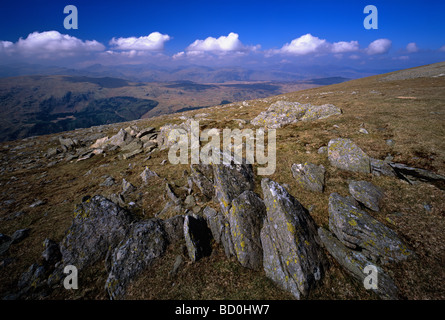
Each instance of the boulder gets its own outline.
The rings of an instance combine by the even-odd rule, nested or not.
[[[358,251],[352,250],[343,245],[332,233],[320,227],[318,231],[319,236],[323,244],[327,250],[342,267],[362,284],[364,283],[365,278],[369,275],[363,271],[368,266],[374,266],[377,271],[377,278],[376,289],[371,289],[383,299],[390,300],[398,299],[398,290],[390,276],[388,276],[384,270],[373,262],[368,259],[365,255]]]
[[[125,238],[114,251],[111,256],[111,269],[108,276],[105,287],[111,299],[119,299],[124,297],[127,285],[143,271],[148,267],[159,257],[165,252],[167,245],[166,235],[163,229],[161,220],[157,219],[152,219],[139,222],[134,225],[128,238]]]
[[[323,119],[327,118],[334,115],[339,115],[343,112],[342,111],[341,109],[331,104],[324,104],[326,105],[316,106],[311,106],[306,110],[305,114],[301,117],[301,121],[311,121]]]
[[[349,184],[349,191],[356,200],[361,203],[366,207],[374,211],[379,211],[380,209],[379,207],[384,194],[382,190],[371,183],[366,181],[351,181]]]
[[[123,179],[122,182],[122,192],[123,194],[128,193],[134,192],[136,189],[136,187],[134,186],[129,182],[125,179]]]
[[[255,192],[251,191],[246,191],[233,200],[229,215],[229,221],[233,247],[237,258],[242,266],[253,269],[260,269],[262,266],[262,255],[263,255],[260,235],[264,219],[266,215],[266,208],[263,202]]]
[[[396,174],[394,170],[390,165],[388,161],[381,160],[372,158],[370,158],[370,163],[371,171],[373,175],[380,176],[382,175],[387,176],[396,177]]]
[[[74,218],[71,226],[67,231],[65,236],[60,244],[60,249],[62,256],[62,261],[64,266],[69,264],[74,265],[80,270],[104,258],[109,250],[114,248],[128,234],[130,224],[132,220],[129,214],[123,209],[114,203],[102,196],[97,195],[76,206],[74,213]]]
[[[146,128],[145,128],[141,130],[137,133],[136,138],[141,138],[149,134],[154,132],[155,130],[155,128],[153,127],[148,127]]]
[[[291,169],[293,176],[302,187],[310,191],[319,192],[323,192],[325,180],[325,169],[323,165],[317,165],[307,162],[303,164],[293,164]]]
[[[200,259],[205,256],[209,256],[211,252],[211,232],[207,226],[205,219],[199,216],[193,215],[186,215],[184,221],[184,236],[188,253],[190,260],[194,262]]]
[[[184,216],[182,215],[177,215],[173,217],[163,221],[163,225],[165,233],[166,233],[167,241],[170,243],[176,243],[180,241],[180,240],[184,238]]]
[[[131,142],[132,141],[132,137],[123,129],[120,129],[118,133],[110,138],[106,143],[112,145],[118,146],[121,147]]]
[[[261,241],[263,249],[263,264],[266,275],[282,288],[292,293],[297,299],[307,296],[310,290],[322,276],[326,267],[326,260],[318,238],[317,231],[314,221],[302,205],[279,184],[265,177],[261,182],[267,214],[261,233]]]
[[[153,171],[152,171],[147,167],[146,166],[143,172],[142,172],[140,176],[144,184],[145,183],[146,185],[151,178],[156,177],[160,177]]]
[[[411,184],[415,184],[421,182],[425,182],[430,183],[442,190],[445,190],[445,176],[440,175],[425,169],[410,167],[403,164],[390,162],[389,164],[395,172],[397,176],[407,181]]]
[[[354,143],[350,139],[338,138],[329,141],[328,148],[328,158],[331,165],[337,167],[341,169],[346,170],[363,173],[371,173],[370,164],[370,159],[362,149],[361,149]]]
[[[389,262],[405,260],[412,255],[412,251],[407,248],[402,242],[394,231],[384,225],[357,207],[347,199],[336,193],[331,193],[329,200],[329,228],[344,245],[352,249],[359,250],[369,259],[378,263],[384,264]]]

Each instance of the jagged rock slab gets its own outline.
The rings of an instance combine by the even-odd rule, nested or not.
[[[366,153],[355,144],[355,143],[348,139],[340,138],[329,140],[328,147],[328,158],[332,166],[345,170],[364,173],[370,173],[370,159]]]
[[[396,177],[396,174],[394,170],[387,161],[371,158],[370,157],[370,162],[371,170],[372,174],[378,176],[384,175],[385,176]]]
[[[263,225],[263,220],[266,215],[266,208],[260,197],[252,191],[246,191],[233,200],[229,216],[229,221],[233,246],[237,258],[242,266],[252,269],[260,269],[262,266],[262,257],[263,253],[261,243],[260,233]]]
[[[169,243],[176,243],[180,241],[180,240],[184,238],[184,216],[182,215],[177,215],[169,219],[163,221],[164,230],[166,234],[167,239]]]
[[[64,266],[70,264],[76,266],[79,271],[83,268],[92,264],[105,257],[109,249],[114,247],[128,234],[130,225],[132,220],[129,214],[123,209],[114,203],[102,196],[95,196],[77,206],[74,212],[74,218],[72,223],[60,245],[60,250],[62,255],[62,259]]]
[[[212,208],[207,206],[203,211],[204,216],[211,231],[213,237],[217,243],[221,243],[225,251],[226,256],[229,257],[235,254],[231,237],[230,229],[230,225],[227,218],[221,213]]]
[[[362,283],[363,283],[368,274],[363,271],[369,265],[375,266],[377,270],[377,289],[371,289],[383,299],[390,300],[398,299],[398,289],[391,278],[377,265],[366,257],[361,252],[352,250],[343,245],[332,233],[320,227],[318,231],[319,236],[323,244],[327,250],[341,266],[347,270],[352,276]]]
[[[248,190],[253,191],[254,187],[254,177],[252,165],[243,163],[239,164],[232,163],[230,164],[223,164],[213,165],[213,172],[215,188],[215,196],[220,205],[222,213],[226,216],[228,215],[231,205],[232,200],[238,196],[243,192]]]
[[[149,180],[154,177],[158,177],[159,178],[158,174],[153,171],[152,171],[147,167],[145,167],[144,171],[140,174],[141,180],[142,178],[143,183],[148,183]]]
[[[166,237],[161,220],[155,219],[139,222],[133,226],[130,236],[122,241],[112,254],[111,259],[111,269],[108,276],[105,287],[111,299],[119,299],[125,296],[126,288],[130,281],[136,277],[144,270],[148,267],[159,257],[165,252],[167,245]]]
[[[378,263],[384,264],[389,262],[405,260],[412,255],[412,251],[407,248],[402,242],[394,231],[384,225],[353,204],[347,199],[336,193],[331,193],[329,200],[329,228],[344,245],[352,249],[361,250],[366,257]]]
[[[307,162],[303,164],[293,164],[291,169],[293,176],[301,186],[305,189],[316,192],[323,192],[325,180],[325,169],[323,165],[317,165]]]
[[[206,223],[205,219],[199,216],[191,215],[186,215],[184,221],[184,236],[189,257],[192,261],[196,261],[200,259],[205,256],[209,256],[211,252],[211,233]]]
[[[214,195],[213,174],[213,170],[211,165],[200,164],[196,165],[190,164],[191,173],[191,177],[194,184],[198,187],[202,194],[208,198],[208,199],[212,199]]]
[[[320,245],[316,227],[314,222],[308,213],[296,199],[292,196],[279,184],[265,177],[261,182],[267,213],[261,233],[261,239],[263,250],[263,265],[267,276],[284,289],[290,292],[297,298],[306,297],[311,289],[322,276],[326,267],[326,258]]]
[[[390,162],[389,165],[391,166],[398,176],[406,180],[411,184],[415,184],[419,182],[425,182],[430,183],[434,185],[442,190],[445,190],[445,176],[440,175],[425,169],[410,167],[403,164]]]
[[[354,198],[355,199],[366,207],[374,211],[380,211],[380,204],[384,194],[382,190],[371,183],[366,181],[351,181],[349,184],[349,191]]]

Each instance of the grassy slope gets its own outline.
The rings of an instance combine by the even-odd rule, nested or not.
[[[380,213],[369,213],[396,231],[399,235],[418,255],[418,259],[387,267],[403,295],[407,299],[445,299],[444,269],[445,259],[445,202],[444,192],[428,184],[410,185],[398,179],[347,172],[330,167],[326,156],[317,153],[318,148],[327,144],[330,139],[338,137],[352,138],[370,157],[382,159],[390,152],[395,161],[445,174],[445,106],[445,78],[423,78],[395,81],[379,81],[381,75],[334,85],[296,92],[261,100],[250,101],[248,106],[236,104],[183,113],[189,115],[205,112],[211,120],[201,122],[203,127],[234,128],[239,124],[231,119],[251,120],[274,101],[281,100],[308,102],[315,105],[331,103],[343,109],[342,115],[310,123],[300,123],[277,130],[277,170],[270,178],[289,185],[290,192],[307,208],[311,208],[311,214],[319,226],[328,226],[328,196],[332,192],[348,195],[348,179],[368,180],[385,190],[386,198]],[[1,209],[0,218],[21,210],[26,213],[15,220],[1,221],[0,232],[10,234],[19,228],[32,227],[30,238],[10,248],[10,255],[18,259],[0,271],[0,295],[15,285],[19,276],[29,265],[38,260],[42,250],[41,243],[47,236],[59,242],[71,223],[73,206],[86,194],[107,194],[120,191],[120,184],[110,188],[98,187],[104,174],[112,175],[119,183],[123,177],[137,186],[142,185],[139,176],[145,165],[178,186],[187,185],[183,172],[188,166],[159,165],[167,156],[167,151],[153,153],[151,160],[144,161],[145,156],[141,154],[132,159],[118,161],[116,153],[105,158],[97,156],[78,163],[62,163],[50,168],[6,172],[0,176],[1,189],[0,202],[13,198],[17,201]],[[194,264],[188,262],[183,247],[170,248],[165,256],[152,269],[145,272],[129,289],[129,298],[175,299],[292,299],[290,295],[275,287],[262,271],[256,272],[241,268],[233,258],[227,259],[219,247],[215,246],[213,255]],[[320,286],[311,292],[309,299],[376,299],[377,297],[363,289],[362,285],[354,281],[331,259],[331,266]],[[290,170],[292,164],[307,161],[322,164],[327,168],[325,193],[317,194],[303,190],[292,177]],[[81,289],[76,292],[56,291],[54,298],[86,298],[107,299],[103,289],[106,277],[103,264],[99,264],[86,271],[81,280]],[[163,183],[156,181],[142,189],[144,213],[147,218],[160,209],[165,202]],[[165,123],[182,122],[176,114],[137,121],[138,126],[160,126]],[[186,261],[178,276],[171,278],[167,277],[177,254],[183,254]],[[43,136],[34,147],[44,152],[52,144],[50,136]],[[35,208],[28,208],[35,198],[48,200],[45,205]],[[9,142],[9,148],[0,149],[0,154],[12,155],[9,150],[23,142]],[[370,132],[369,136],[358,132],[361,124]],[[120,124],[109,130],[110,134],[129,124]],[[385,143],[385,139],[394,139],[394,148]],[[425,210],[424,203],[433,206],[431,211]],[[82,175],[92,168],[90,176]],[[39,179],[44,170],[48,176]]]

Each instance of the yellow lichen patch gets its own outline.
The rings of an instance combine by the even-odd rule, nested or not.
[[[348,222],[350,225],[354,227],[358,225],[357,224],[356,220],[352,219],[351,218]]]

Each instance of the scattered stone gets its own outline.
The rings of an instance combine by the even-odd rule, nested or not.
[[[380,210],[379,206],[384,194],[382,190],[371,183],[366,181],[351,181],[349,184],[349,191],[354,198],[361,203],[366,207],[374,211],[378,211]]]
[[[328,152],[328,148],[327,146],[323,146],[321,147],[317,150],[318,154],[327,154]]]
[[[136,189],[136,187],[134,186],[129,182],[125,179],[123,179],[122,182],[122,186],[123,194],[134,192]]]
[[[188,253],[190,259],[194,262],[200,259],[205,256],[209,256],[211,252],[211,233],[207,226],[206,221],[201,217],[193,215],[186,215],[184,221],[184,236]]]
[[[194,199],[193,195],[188,195],[184,201],[184,206],[189,209],[195,206],[195,197]]]
[[[129,143],[132,139],[127,133],[124,129],[120,129],[118,133],[110,138],[106,143],[112,145],[118,146],[120,147]]]
[[[61,257],[61,253],[60,251],[59,244],[54,241],[50,239],[46,238],[43,243],[44,249],[43,254],[42,252],[42,257],[45,262],[46,263],[54,265],[56,262],[60,261]]]
[[[144,183],[148,183],[151,178],[156,177],[160,178],[159,177],[156,173],[152,171],[146,166],[143,172],[142,172],[140,176],[143,182]]]
[[[412,255],[412,251],[405,246],[398,237],[396,233],[354,205],[345,198],[336,193],[331,193],[329,200],[329,228],[344,245],[355,250],[361,250],[365,256],[375,262],[384,264],[389,262],[405,260]]]
[[[111,259],[111,268],[106,282],[105,287],[111,299],[119,299],[124,297],[127,285],[144,270],[151,265],[159,257],[165,252],[167,245],[166,237],[163,229],[161,220],[157,219],[151,219],[146,221],[142,221],[134,225],[128,238],[122,240],[112,254]]]
[[[364,173],[371,173],[370,164],[370,158],[354,143],[350,139],[338,138],[329,141],[328,148],[328,158],[332,166],[345,170]]]
[[[173,191],[169,183],[166,183],[166,193],[169,199],[176,205],[181,205],[182,203],[181,199],[177,197],[177,196]]]
[[[388,139],[387,141],[386,139],[386,143],[389,147],[393,147],[395,144],[394,140],[390,139]]]
[[[317,165],[307,162],[303,164],[293,164],[291,169],[293,176],[301,186],[305,189],[316,192],[323,192],[325,180],[325,169],[323,165]]]
[[[16,244],[20,242],[26,238],[27,236],[28,238],[31,229],[30,228],[26,228],[24,229],[16,230],[11,237],[12,244]]]
[[[102,178],[106,177],[104,181],[100,184],[98,185],[100,186],[109,187],[115,184],[115,181],[113,177],[109,176],[103,176]]]
[[[267,214],[261,233],[261,241],[263,249],[263,264],[266,275],[282,288],[292,293],[297,299],[307,296],[310,290],[321,278],[326,266],[326,260],[320,245],[315,224],[310,215],[297,200],[286,191],[282,186],[265,177],[261,182]]]
[[[328,231],[319,227],[318,232],[319,236],[324,246],[337,262],[362,284],[364,283],[365,278],[368,274],[363,271],[368,266],[373,266],[377,269],[378,275],[378,280],[377,289],[371,289],[383,299],[387,299],[391,300],[398,299],[398,290],[393,281],[386,273],[386,272],[366,257],[361,252],[352,250],[348,248],[336,238]]]
[[[359,132],[365,134],[369,134],[369,133],[365,128],[361,128],[360,127]]]
[[[175,261],[172,269],[169,273],[170,277],[174,277],[178,273],[179,269],[183,263],[183,259],[181,255],[177,255],[175,259]]]
[[[46,204],[46,201],[42,200],[37,200],[28,207],[33,208]]]

